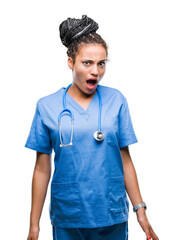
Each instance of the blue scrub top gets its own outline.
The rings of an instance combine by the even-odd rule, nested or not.
[[[128,221],[129,205],[125,189],[122,159],[120,149],[124,147],[137,142],[131,119],[127,101],[123,94],[119,90],[106,86],[98,85],[101,94],[102,104],[101,129],[104,134],[104,140],[99,142],[94,139],[94,133],[98,128],[98,122],[99,100],[97,90],[86,111],[66,92],[66,107],[70,109],[74,116],[73,145],[68,147],[60,147],[60,141],[58,125],[58,118],[59,114],[63,109],[63,96],[66,86],[56,92],[47,96],[38,99],[35,113],[29,135],[26,142],[25,147],[47,154],[51,154],[53,149],[55,154],[54,159],[55,168],[51,182],[51,195],[49,211],[51,224],[57,227],[68,228],[92,228],[108,226],[126,221]],[[69,114],[64,114],[61,120],[63,145],[70,143],[71,127],[71,120]]]

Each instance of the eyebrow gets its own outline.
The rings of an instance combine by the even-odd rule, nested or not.
[[[82,59],[85,61],[89,61],[93,62],[93,60],[89,59],[84,59],[86,58]],[[104,61],[107,61],[107,57],[106,59],[103,59],[98,62]]]

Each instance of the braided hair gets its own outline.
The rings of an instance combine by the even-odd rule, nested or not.
[[[67,53],[67,54],[69,58],[70,56],[75,64],[75,58],[77,51],[78,53],[79,47],[83,44],[101,44],[104,48],[106,51],[106,55],[108,55],[108,47],[106,43],[99,34],[96,33],[99,27],[97,23],[86,15],[82,15],[82,19],[68,18],[61,23],[59,27],[60,37],[62,44],[68,48]]]

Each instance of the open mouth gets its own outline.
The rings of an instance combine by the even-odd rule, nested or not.
[[[97,80],[95,79],[90,79],[86,81],[89,86],[94,86],[97,82]]]

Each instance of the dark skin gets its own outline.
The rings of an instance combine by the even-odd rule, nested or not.
[[[130,155],[128,146],[126,147],[120,149],[120,150],[122,158],[124,173],[125,187],[129,197],[133,205],[134,206],[138,204],[143,202],[142,196],[141,196],[137,178],[136,172]],[[153,240],[159,240],[159,239],[152,228],[147,218],[145,208],[141,208],[136,211],[137,216],[137,219],[140,225],[145,233],[147,238],[146,239],[148,240],[149,238],[148,239],[149,235]]]
[[[51,174],[51,155],[37,152],[37,156],[34,171],[32,183],[32,204],[30,220],[30,225],[29,234],[27,240],[37,240],[39,235],[40,228],[39,227],[39,221],[41,216],[42,210],[44,203]],[[120,149],[121,154],[123,163],[124,173],[125,187],[129,197],[133,205],[137,205],[139,202],[143,202],[140,192],[137,178],[134,166],[130,155],[128,146]],[[151,236],[153,240],[159,240],[148,220],[146,214],[145,208],[141,208],[136,212],[137,216],[137,219],[139,223],[146,235],[148,240],[148,236]]]
[[[43,153],[37,152],[36,161],[33,175],[32,184],[32,202],[30,218],[30,227],[28,236],[27,240],[37,240],[39,235],[40,228],[39,227],[39,223],[44,203],[46,197],[47,189],[50,180],[51,172],[51,155]]]
[[[106,58],[106,52],[102,45],[98,44],[88,44],[82,46],[76,56],[75,63],[72,58],[68,58],[68,65],[71,70],[72,68],[73,78],[73,83],[67,92],[86,110],[88,106],[96,90],[97,89],[92,90],[88,89],[86,84],[86,80],[93,77],[97,78],[99,84],[105,72],[105,66],[104,61]],[[28,236],[27,240],[37,240],[39,235],[40,228],[39,227],[39,223],[44,203],[51,174],[51,155],[43,153],[37,152],[36,162],[33,175],[32,186],[32,202],[30,220],[30,227]],[[129,151],[128,146],[120,149],[123,164],[124,172],[125,187],[133,206],[143,202],[140,192],[136,173]],[[140,208],[136,213],[137,215],[137,219],[139,223],[146,235],[147,240],[149,235],[154,240],[160,240],[154,232],[147,218],[146,213],[144,208]]]

